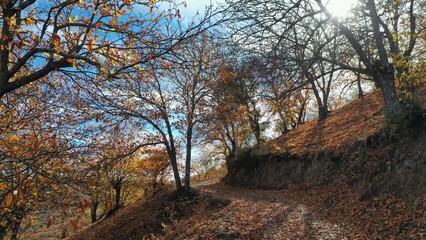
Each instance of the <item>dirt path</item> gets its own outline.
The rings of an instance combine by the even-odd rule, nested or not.
[[[151,198],[124,208],[107,220],[99,222],[84,230],[70,239],[134,240],[145,239],[178,240],[249,239],[258,240],[265,239],[269,240],[280,239],[367,239],[426,239],[426,195],[417,199],[415,204],[411,210],[402,201],[390,195],[382,195],[371,200],[359,201],[359,194],[355,193],[346,183],[335,183],[328,185],[303,184],[299,185],[288,184],[283,190],[256,190],[230,187],[219,183],[210,182],[196,183],[198,191],[192,191],[188,196],[180,198],[171,188],[164,188]]]
[[[230,187],[220,184],[214,184],[212,185],[202,185],[197,187],[202,191],[221,198],[230,200],[230,204],[211,215],[205,215],[201,214],[196,216],[197,222],[187,220],[186,225],[194,229],[191,239],[346,239],[347,235],[345,229],[335,223],[331,223],[314,214],[305,206],[287,197],[284,191],[260,190],[250,190]]]

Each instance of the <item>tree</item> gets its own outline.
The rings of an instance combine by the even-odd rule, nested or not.
[[[0,98],[2,102],[0,109],[0,138],[2,142],[0,146],[0,177],[9,181],[0,182],[0,238],[10,234],[15,239],[23,219],[34,211],[41,201],[63,206],[59,198],[53,198],[50,194],[60,192],[61,187],[73,188],[82,182],[75,181],[88,171],[84,156],[88,150],[99,148],[99,142],[89,141],[98,134],[111,130],[112,120],[97,112],[91,112],[82,98],[93,92],[85,91],[89,88],[95,92],[110,87],[102,81],[116,80],[124,74],[132,74],[132,70],[147,66],[152,67],[163,60],[164,55],[173,53],[173,49],[184,40],[196,35],[205,30],[202,26],[212,16],[210,15],[183,28],[177,4],[171,2],[168,9],[161,11],[156,1],[86,1],[74,0],[37,2],[33,0],[21,1],[12,0],[1,2],[0,19],[2,26],[0,30]],[[156,136],[148,135],[148,142],[141,138],[124,144],[123,151],[116,158],[123,158],[123,165],[115,164],[110,170],[111,183],[115,191],[116,206],[120,206],[122,199],[122,185],[125,180],[129,156],[142,147],[164,143],[168,135]],[[92,220],[96,221],[97,192],[94,192]],[[169,155],[176,158],[176,148],[173,142],[167,145]],[[169,124],[166,134],[171,134],[171,140],[175,128]],[[26,195],[34,192],[42,192],[38,197]],[[137,13],[136,8],[144,10]],[[153,64],[147,63],[159,59]],[[106,150],[108,146],[100,144]],[[68,193],[61,197],[69,197]],[[163,127],[159,122],[159,129]],[[170,117],[163,115],[164,119]]]
[[[108,115],[115,117],[118,122],[125,120],[129,121],[134,131],[138,131],[142,134],[148,134],[147,140],[153,144],[160,144],[164,145],[170,160],[174,175],[176,187],[179,192],[183,190],[178,168],[177,155],[177,148],[175,136],[176,132],[174,125],[174,117],[170,111],[173,103],[171,93],[170,84],[167,84],[160,79],[160,75],[166,74],[155,67],[159,65],[150,64],[146,69],[141,69],[127,76],[123,79],[118,81],[109,81],[100,88],[86,90],[91,94],[91,98],[88,103],[92,109],[103,112]],[[144,130],[150,128],[150,133]]]
[[[54,72],[63,71],[67,72],[72,68],[80,70],[84,67],[83,73],[90,69],[100,69],[108,62],[118,62],[117,50],[125,48],[125,44],[132,44],[132,49],[140,52],[138,58],[129,59],[124,63],[106,72],[102,70],[103,74],[116,75],[128,68],[148,61],[170,51],[180,40],[186,38],[189,31],[171,31],[172,26],[180,16],[177,4],[169,4],[170,8],[165,11],[158,10],[158,1],[92,1],[69,0],[63,1],[48,1],[40,5],[34,0],[20,1],[16,0],[2,1],[0,14],[2,26],[0,40],[0,97],[14,90],[41,79]],[[135,13],[132,9],[145,9],[139,14]],[[157,33],[164,33],[167,27],[168,35]]]
[[[302,125],[306,123],[306,115],[307,109],[310,99],[309,90],[305,89],[299,89],[301,90],[289,93],[289,96],[282,97],[279,90],[273,91],[273,97],[268,102],[270,106],[272,113],[277,115],[278,117],[276,129],[279,132],[283,134]]]
[[[130,121],[131,126],[148,136],[147,142],[163,145],[169,157],[175,180],[176,187],[179,192],[183,192],[178,166],[178,150],[180,138],[179,132],[183,132],[186,151],[185,190],[190,190],[190,166],[193,134],[196,130],[196,125],[200,123],[203,112],[203,105],[206,99],[208,91],[207,85],[211,77],[210,73],[214,62],[212,58],[212,49],[207,48],[212,45],[206,35],[201,35],[181,42],[173,51],[174,55],[167,58],[153,60],[145,66],[138,66],[121,75],[122,79],[110,79],[101,86],[86,90],[91,97],[88,104],[93,108],[115,117],[118,122],[123,120]]]
[[[313,1],[305,0],[274,1],[250,0],[231,1],[227,1],[232,9],[232,13],[237,24],[233,25],[235,38],[248,42],[264,51],[271,52],[277,47],[284,46],[291,52],[301,51],[311,45],[316,32],[321,31],[321,27],[331,23],[339,31],[328,32],[315,55],[308,56],[313,60],[327,62],[345,70],[350,70],[370,76],[382,92],[386,110],[391,112],[398,111],[401,107],[396,87],[408,86],[405,91],[411,91],[414,82],[405,77],[408,82],[400,78],[408,75],[418,62],[413,56],[418,42],[423,40],[418,35],[425,30],[423,25],[424,17],[420,14],[424,9],[424,5],[414,0],[406,1],[398,1],[388,0],[377,3],[373,0],[359,1],[357,6],[352,10],[352,15],[342,19],[333,16],[328,10],[324,1],[318,0]],[[321,54],[324,47],[335,39],[342,39],[346,40],[336,46],[337,50],[349,53],[348,45],[353,55],[347,55],[343,58],[332,58]],[[289,60],[290,64],[296,60],[297,55],[282,55],[282,57]],[[357,58],[362,62],[362,67],[358,66]],[[354,63],[349,60],[355,59]]]
[[[2,1],[1,18],[2,27],[1,31],[0,64],[0,98],[7,93],[33,82],[37,81],[55,71],[72,66],[83,61],[98,66],[99,62],[92,53],[94,46],[98,47],[96,40],[100,35],[100,31],[111,32],[111,28],[119,25],[113,23],[116,19],[117,13],[123,10],[124,6],[118,6],[108,1],[103,2],[70,0],[66,1],[50,1],[43,4],[37,4],[35,0],[20,1],[13,0],[9,1]]]
[[[311,99],[310,92],[308,88],[309,82],[299,81],[300,72],[289,64],[289,60],[281,56],[288,50],[278,47],[273,52],[269,52],[267,56],[256,54],[256,64],[252,64],[251,69],[261,86],[260,97],[262,104],[266,105],[271,114],[271,118],[275,120],[275,130],[284,134],[288,131],[304,124],[306,120],[306,115],[308,103]],[[304,58],[300,57],[299,61]]]
[[[9,232],[12,238],[16,238],[19,229],[23,219],[34,212],[44,202],[50,203],[55,199],[52,193],[57,192],[56,185],[68,177],[59,173],[71,167],[72,162],[65,161],[71,154],[73,147],[65,136],[68,128],[72,127],[74,119],[70,118],[66,121],[55,113],[56,108],[39,100],[51,95],[48,85],[43,88],[33,92],[35,86],[28,89],[20,89],[1,101],[0,137],[1,141],[0,150],[0,192],[0,236],[5,237]]]
[[[208,128],[206,138],[204,142],[207,144],[211,144],[218,149],[222,149],[218,152],[223,155],[226,160],[228,160],[232,158],[238,150],[249,143],[251,138],[251,130],[247,121],[242,112],[237,106],[222,99],[218,99],[218,97],[224,97],[215,93],[211,117],[207,121]]]
[[[135,163],[135,167],[141,171],[143,175],[147,177],[149,182],[149,186],[144,190],[146,191],[151,190],[155,192],[160,185],[164,183],[165,174],[170,166],[169,155],[168,157],[167,152],[161,149],[147,149],[139,154],[139,160]]]
[[[252,67],[254,67],[253,63],[242,63],[243,66],[237,66],[236,62],[234,66],[231,59],[231,62],[223,66],[219,70],[219,77],[215,84],[216,98],[219,109],[222,108],[224,114],[229,113],[229,111],[239,111],[239,113],[235,113],[240,117],[245,118],[254,137],[255,142],[259,143],[263,141],[262,132],[263,129],[261,119],[262,115],[260,111],[259,101],[260,81],[253,73]],[[226,116],[222,114],[222,117],[230,117],[232,122],[232,113]]]
[[[180,45],[175,54],[177,60],[171,67],[170,79],[174,86],[175,93],[174,101],[180,106],[176,109],[178,115],[182,114],[184,116],[183,123],[183,127],[186,147],[185,148],[185,190],[188,191],[190,187],[191,171],[192,152],[194,133],[200,130],[200,124],[202,124],[205,118],[205,113],[206,103],[210,98],[209,96],[211,91],[210,87],[213,83],[220,59],[218,59],[219,54],[217,54],[218,46],[208,34],[205,33],[191,39],[184,44]]]

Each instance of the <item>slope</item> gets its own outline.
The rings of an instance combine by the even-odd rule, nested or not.
[[[383,128],[383,123],[384,119],[383,112],[383,100],[380,91],[374,91],[374,92],[352,102],[335,111],[331,112],[323,122],[312,121],[281,136],[269,142],[268,141],[269,151],[274,152],[287,152],[293,154],[322,152],[339,149],[349,146],[355,142],[378,134]],[[424,98],[426,97],[426,79],[421,82],[418,91],[418,95]],[[426,101],[424,101],[424,108],[426,108]]]
[[[312,181],[317,181],[322,184],[340,180],[347,181],[355,189],[361,192],[361,198],[371,198],[383,193],[396,193],[398,197],[411,201],[420,196],[426,192],[426,142],[425,111],[417,112],[418,118],[401,121],[401,124],[384,124],[383,105],[380,93],[376,91],[333,112],[322,122],[313,121],[271,141],[237,153],[235,158],[231,159],[228,164],[228,173],[224,180],[229,185],[257,188],[283,188],[289,183],[300,183]],[[423,106],[426,106],[425,100],[426,94],[426,79],[418,87],[418,95],[423,98]]]
[[[404,202],[389,195],[365,201],[359,201],[356,194],[347,185],[341,184],[327,189],[317,186],[310,187],[308,192],[303,186],[292,185],[285,189],[277,190],[244,189],[232,187],[219,183],[199,187],[195,194],[182,199],[176,199],[170,189],[164,189],[156,195],[145,202],[141,202],[117,212],[114,216],[92,226],[69,238],[69,240],[117,240],[140,239],[168,239],[172,240],[201,239],[266,239],[270,240],[293,239],[423,239],[426,235],[426,198],[419,199],[416,208],[408,208]]]
[[[120,210],[110,218],[96,224],[69,238],[70,240],[89,239],[123,240],[128,239],[330,239],[426,239],[426,182],[424,178],[426,171],[426,128],[418,128],[420,134],[405,136],[399,140],[382,137],[383,126],[382,101],[379,93],[375,92],[331,113],[323,123],[311,122],[245,154],[241,153],[229,167],[225,181],[227,185],[215,184],[199,187],[188,197],[178,198],[171,188],[162,190],[151,198]],[[426,96],[426,82],[422,82],[419,92],[422,96]],[[249,188],[232,187],[228,185],[244,186]],[[273,190],[258,188],[275,188]]]

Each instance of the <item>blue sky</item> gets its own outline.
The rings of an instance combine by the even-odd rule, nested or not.
[[[207,6],[211,3],[216,6],[217,6],[217,2],[223,2],[223,0],[186,0],[187,6],[187,8],[181,8],[181,12],[183,17],[190,19],[195,16],[198,11],[200,15],[203,15],[206,7]]]

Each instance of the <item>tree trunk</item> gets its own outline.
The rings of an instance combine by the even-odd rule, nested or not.
[[[191,159],[192,141],[192,127],[188,125],[188,129],[186,135],[186,152],[185,171],[185,190],[187,193],[190,189],[190,185],[191,169]]]
[[[169,138],[168,140],[165,133],[164,135],[163,133],[163,139],[165,143],[168,155],[169,155],[170,160],[174,177],[175,181],[176,189],[178,193],[182,193],[183,189],[179,172],[177,161],[176,150],[174,142],[173,131],[170,122],[168,118],[168,114],[166,112],[164,115],[164,119],[166,123],[167,129],[167,134]]]
[[[320,122],[324,120],[327,116],[328,112],[328,108],[327,99],[324,97],[325,98],[323,102],[323,99],[321,97],[319,92],[315,84],[315,80],[311,79],[310,82],[317,102],[318,108],[318,121]]]
[[[176,153],[174,149],[172,150],[168,150],[169,158],[170,156],[171,164],[172,168],[175,182],[176,188],[179,193],[183,192],[183,189],[179,173],[178,165],[177,164]]]
[[[357,80],[358,94],[358,98],[362,98],[364,95],[363,88],[362,90],[361,80],[358,72]]]
[[[327,116],[329,111],[328,112],[328,108],[325,104],[324,106],[321,102],[321,104],[318,104],[318,110],[319,116],[318,121],[322,121],[326,119]]]
[[[255,112],[252,116],[252,113],[250,113],[249,116],[249,121],[250,127],[255,136],[256,142],[259,143],[263,141],[261,137],[261,130],[259,121],[258,117]]]
[[[98,199],[92,199],[91,214],[91,219],[92,223],[95,223],[97,220],[97,210],[99,203]]]
[[[389,114],[397,113],[400,110],[401,106],[398,96],[395,83],[394,76],[394,71],[392,66],[386,67],[378,66],[375,70],[374,75],[374,79],[381,91],[383,95],[385,111]]]
[[[121,202],[120,204],[121,198],[121,193],[122,181],[121,179],[117,181],[116,181],[113,187],[115,191],[115,209],[119,209],[121,206]]]
[[[306,103],[306,101],[304,100],[301,105],[299,110],[297,120],[296,122],[296,126],[294,128],[298,127],[304,124],[305,122]]]
[[[153,192],[155,192],[157,190],[158,186],[157,180],[157,176],[156,174],[153,178],[152,185]]]
[[[235,140],[234,139],[230,139],[231,147],[230,155],[234,156],[237,150],[237,145]]]
[[[232,131],[231,132],[225,124],[225,130],[224,137],[226,137],[225,143],[227,141],[231,142],[230,143],[230,147],[227,143],[225,145],[227,149],[229,152],[227,157],[227,161],[235,156],[235,154],[237,150],[237,145],[235,137],[235,133],[233,123],[231,123],[231,127],[230,125]]]
[[[358,98],[360,98],[364,96],[364,94],[361,83],[361,74],[358,70],[358,72],[356,72],[357,81],[358,93]],[[362,67],[361,62],[360,60],[358,63],[358,68],[361,68]]]
[[[385,104],[385,108],[388,110],[395,111],[399,109],[400,107],[400,103],[397,95],[396,88],[394,83],[387,83],[383,85],[381,90],[382,90],[383,95]]]

